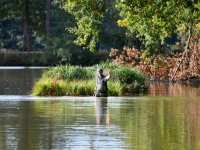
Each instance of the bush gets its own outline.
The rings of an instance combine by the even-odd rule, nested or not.
[[[123,90],[118,82],[114,82],[110,83],[109,81],[108,86],[108,95],[111,96],[119,96],[124,95],[124,92],[121,90]]]
[[[135,81],[135,72],[133,70],[126,68],[118,68],[113,71],[113,76],[115,80],[119,81],[120,84],[129,84]]]

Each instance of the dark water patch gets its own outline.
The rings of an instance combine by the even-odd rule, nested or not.
[[[0,72],[0,95],[27,95],[31,94],[31,91],[34,83],[40,76],[41,78],[43,68],[37,67],[30,68],[24,67],[1,67]]]

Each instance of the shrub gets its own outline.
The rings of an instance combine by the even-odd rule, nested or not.
[[[117,80],[122,84],[131,84],[135,82],[135,81],[139,82],[143,84],[145,80],[145,76],[138,70],[135,68],[122,67],[116,70],[114,70],[114,75],[115,75]]]

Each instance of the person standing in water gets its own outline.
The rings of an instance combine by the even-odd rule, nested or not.
[[[103,75],[103,69],[99,68],[98,67],[97,72],[98,74],[96,79],[96,83],[95,96],[98,97],[107,97],[108,95],[107,91],[108,93],[107,81],[110,79],[112,72],[111,70],[108,71],[108,75],[106,76]]]

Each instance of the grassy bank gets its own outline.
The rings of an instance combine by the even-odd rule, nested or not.
[[[98,65],[90,67],[70,66],[69,65],[63,66],[58,66],[54,68],[52,68],[44,72],[42,78],[37,82],[35,84],[33,88],[33,95],[38,96],[61,96],[68,95],[72,96],[85,95],[94,95],[95,85],[96,69],[99,67],[103,68],[105,76],[108,69],[112,69],[113,73],[111,78],[108,82],[108,90],[109,88],[108,95],[111,96],[117,96],[124,95],[128,93],[137,93],[140,91],[145,89],[145,76],[135,68],[130,68],[113,64],[107,63],[104,64]]]

